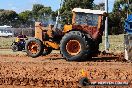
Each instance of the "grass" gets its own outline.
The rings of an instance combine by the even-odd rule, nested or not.
[[[17,56],[22,55],[26,55],[26,53],[25,52],[17,51],[19,52],[14,52],[10,49],[0,49],[0,55],[9,55],[7,56],[14,55],[19,55]]]
[[[4,49],[9,48],[10,48],[12,44],[15,39],[16,38],[10,37],[12,38],[6,38],[0,37],[0,48],[3,48],[1,49],[5,48]]]
[[[109,35],[109,40],[110,46],[109,50],[112,51],[116,52],[115,51],[117,52],[120,51],[124,51],[124,34],[120,34],[122,35]],[[103,35],[103,41],[100,45],[100,49],[102,52],[105,48],[104,47],[105,41],[105,37]]]
[[[123,45],[124,41],[124,35],[122,34],[120,35],[110,35],[109,38],[110,46],[109,50],[112,51],[123,51],[124,49],[124,43]],[[0,48],[10,48],[10,47],[12,43],[15,39],[16,38],[6,38],[0,37]],[[103,41],[100,45],[100,50],[103,51],[105,49],[104,46],[105,39],[103,35]]]

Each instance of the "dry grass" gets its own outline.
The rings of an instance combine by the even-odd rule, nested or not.
[[[10,48],[11,46],[11,45],[15,39],[15,38],[10,37],[12,38],[6,38],[0,37],[0,48],[4,49],[2,48],[6,49],[4,48]]]
[[[15,52],[14,52],[10,49],[0,49],[0,55],[6,55],[10,56],[14,55],[17,56],[26,55],[26,52],[21,51]]]
[[[122,35],[109,35],[109,40],[110,46],[109,50],[112,51],[116,52],[120,51],[124,51],[124,34],[120,34]],[[103,35],[103,41],[100,45],[100,49],[102,52],[105,48],[104,47],[105,37]]]

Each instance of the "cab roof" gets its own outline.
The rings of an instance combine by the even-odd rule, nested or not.
[[[86,9],[76,8],[75,8],[71,11],[75,12],[86,13],[96,14],[101,15],[107,12],[106,11],[96,10]]]

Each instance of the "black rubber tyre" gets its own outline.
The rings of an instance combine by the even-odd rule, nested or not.
[[[16,45],[12,45],[12,49],[14,53],[15,52],[19,51],[19,47]]]
[[[52,48],[50,47],[48,47],[44,46],[43,56],[44,55],[45,56],[51,53],[52,52]]]
[[[27,41],[25,47],[26,52],[28,56],[30,56],[34,58],[39,56],[42,55],[44,49],[43,48],[43,42],[42,44],[41,40],[37,39],[31,39]]]
[[[67,59],[65,60],[72,61],[80,61],[87,52],[89,46],[87,45],[87,41],[85,39],[84,33],[83,35],[81,32],[77,31],[72,31],[68,33],[64,35],[64,36],[61,41],[60,46],[60,50],[63,57]],[[75,53],[72,54],[67,51],[70,51],[70,49],[71,48],[74,53],[74,48],[76,52],[77,51],[77,53],[73,54]],[[80,44],[76,46],[76,44],[74,47],[74,43],[73,45],[74,42],[75,40],[75,43],[78,42]],[[70,46],[70,42],[71,42],[71,47],[70,48],[68,48],[66,47]],[[77,49],[75,48],[77,47],[79,46],[79,48]],[[77,50],[79,49],[79,53]],[[72,42],[71,41],[73,41],[73,44]]]
[[[80,79],[79,82],[79,86],[82,87],[90,85],[90,82],[88,78],[84,77]]]

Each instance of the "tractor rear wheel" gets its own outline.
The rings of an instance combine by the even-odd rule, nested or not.
[[[26,54],[27,52],[28,56],[30,56],[34,58],[39,56],[42,55],[44,49],[43,48],[43,44],[40,40],[36,39],[31,39],[27,41],[25,49],[26,49]]]
[[[87,43],[85,39],[85,37],[81,32],[77,31],[72,31],[70,32],[65,35],[64,36],[61,41],[60,45],[60,49],[61,53],[62,54],[65,59],[66,57],[66,60],[72,61],[81,60],[86,53],[86,52],[89,48],[88,49],[89,45],[87,45]]]

